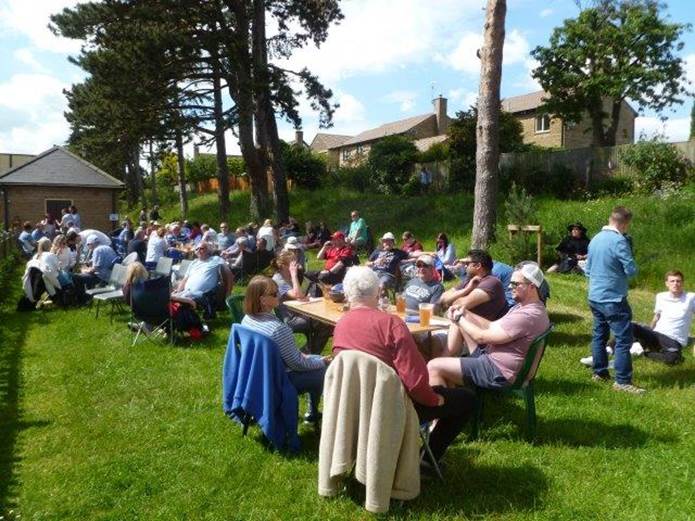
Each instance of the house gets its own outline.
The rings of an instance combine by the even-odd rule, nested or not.
[[[111,214],[117,213],[117,201],[118,191],[124,188],[124,183],[104,172],[97,167],[62,147],[55,146],[22,164],[0,173],[0,189],[2,193],[0,200],[0,212],[6,231],[12,223],[27,221],[36,222],[42,219],[47,212],[60,218],[62,208],[72,205],[76,206],[80,214],[83,227],[107,231],[112,229]]]
[[[400,135],[411,137],[418,148],[422,150],[424,146],[431,146],[433,138],[437,137],[436,143],[446,140],[446,134],[450,121],[447,111],[447,99],[440,96],[433,101],[433,112],[385,124],[373,129],[367,130],[338,144],[329,146],[328,151],[338,155],[338,166],[345,166],[358,164],[367,159],[371,147],[375,142],[387,136]]]
[[[34,155],[25,154],[5,153],[0,153],[0,175],[6,170],[10,169],[25,163],[29,161],[35,157]]]
[[[512,114],[521,122],[523,130],[523,142],[544,147],[553,147],[569,149],[587,147],[592,144],[591,122],[588,116],[577,124],[565,123],[562,119],[541,111],[543,99],[549,96],[545,91],[538,91],[531,93],[502,99],[502,109]],[[623,101],[619,118],[619,123],[616,135],[616,145],[633,143],[635,131],[635,120],[637,113],[627,102]],[[604,100],[604,111],[610,112],[610,100]]]
[[[339,165],[340,151],[336,148],[352,138],[354,136],[323,133],[317,133],[309,146],[312,151],[319,154],[325,155],[328,166],[334,168]]]

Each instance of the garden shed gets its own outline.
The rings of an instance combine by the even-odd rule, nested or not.
[[[6,230],[10,228],[11,224],[25,221],[38,222],[47,212],[60,219],[60,209],[74,204],[78,208],[83,228],[93,228],[106,231],[111,230],[112,226],[109,215],[117,213],[117,192],[125,187],[123,183],[77,155],[60,146],[55,146],[25,163],[0,173],[1,207],[0,217],[3,221]]]

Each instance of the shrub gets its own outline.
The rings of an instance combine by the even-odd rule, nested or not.
[[[193,183],[213,178],[216,176],[217,169],[216,156],[212,154],[201,154],[191,159],[187,159],[185,162],[186,180]]]
[[[616,196],[626,194],[632,192],[634,189],[634,177],[623,175],[617,175],[615,176],[606,177],[595,180],[592,180],[589,190],[589,195],[593,197],[608,196]]]
[[[311,189],[319,188],[326,175],[326,164],[324,159],[306,148],[288,144],[283,142],[282,145],[282,157],[287,173],[287,177],[302,188]]]
[[[680,187],[687,182],[692,170],[692,164],[672,145],[662,142],[657,138],[646,141],[642,141],[623,149],[620,158],[623,163],[632,170],[634,186],[637,190],[648,193],[664,189]]]
[[[374,174],[368,165],[358,165],[356,166],[339,168],[330,174],[332,184],[343,187],[363,193],[369,191],[375,187],[374,178]]]
[[[404,136],[396,135],[386,137],[376,142],[370,149],[368,162],[369,166],[376,176],[378,181],[377,188],[381,193],[400,194],[412,174],[418,155],[417,149],[410,139]]]
[[[442,142],[434,144],[424,152],[419,152],[417,160],[420,163],[429,163],[433,162],[444,161],[449,158],[449,148],[447,143]]]
[[[538,224],[537,208],[534,199],[524,188],[512,183],[504,207],[505,223],[522,226]],[[500,242],[500,246],[505,256],[515,264],[522,261],[536,258],[536,245],[535,234],[519,232],[509,237],[505,230],[503,238]]]

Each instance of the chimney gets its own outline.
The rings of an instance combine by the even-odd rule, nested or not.
[[[295,131],[295,145],[300,147],[304,147],[303,132],[302,130],[298,129],[296,130]]]
[[[437,135],[445,134],[448,130],[449,120],[447,114],[447,99],[440,95],[433,100],[434,109],[434,113],[436,117],[437,129]]]

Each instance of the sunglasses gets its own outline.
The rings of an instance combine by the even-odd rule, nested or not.
[[[527,283],[526,282],[522,282],[512,281],[509,283],[509,287],[514,288],[515,288],[521,285],[527,285]]]
[[[430,266],[426,264],[421,263],[417,263],[416,266],[418,268],[429,268]]]

